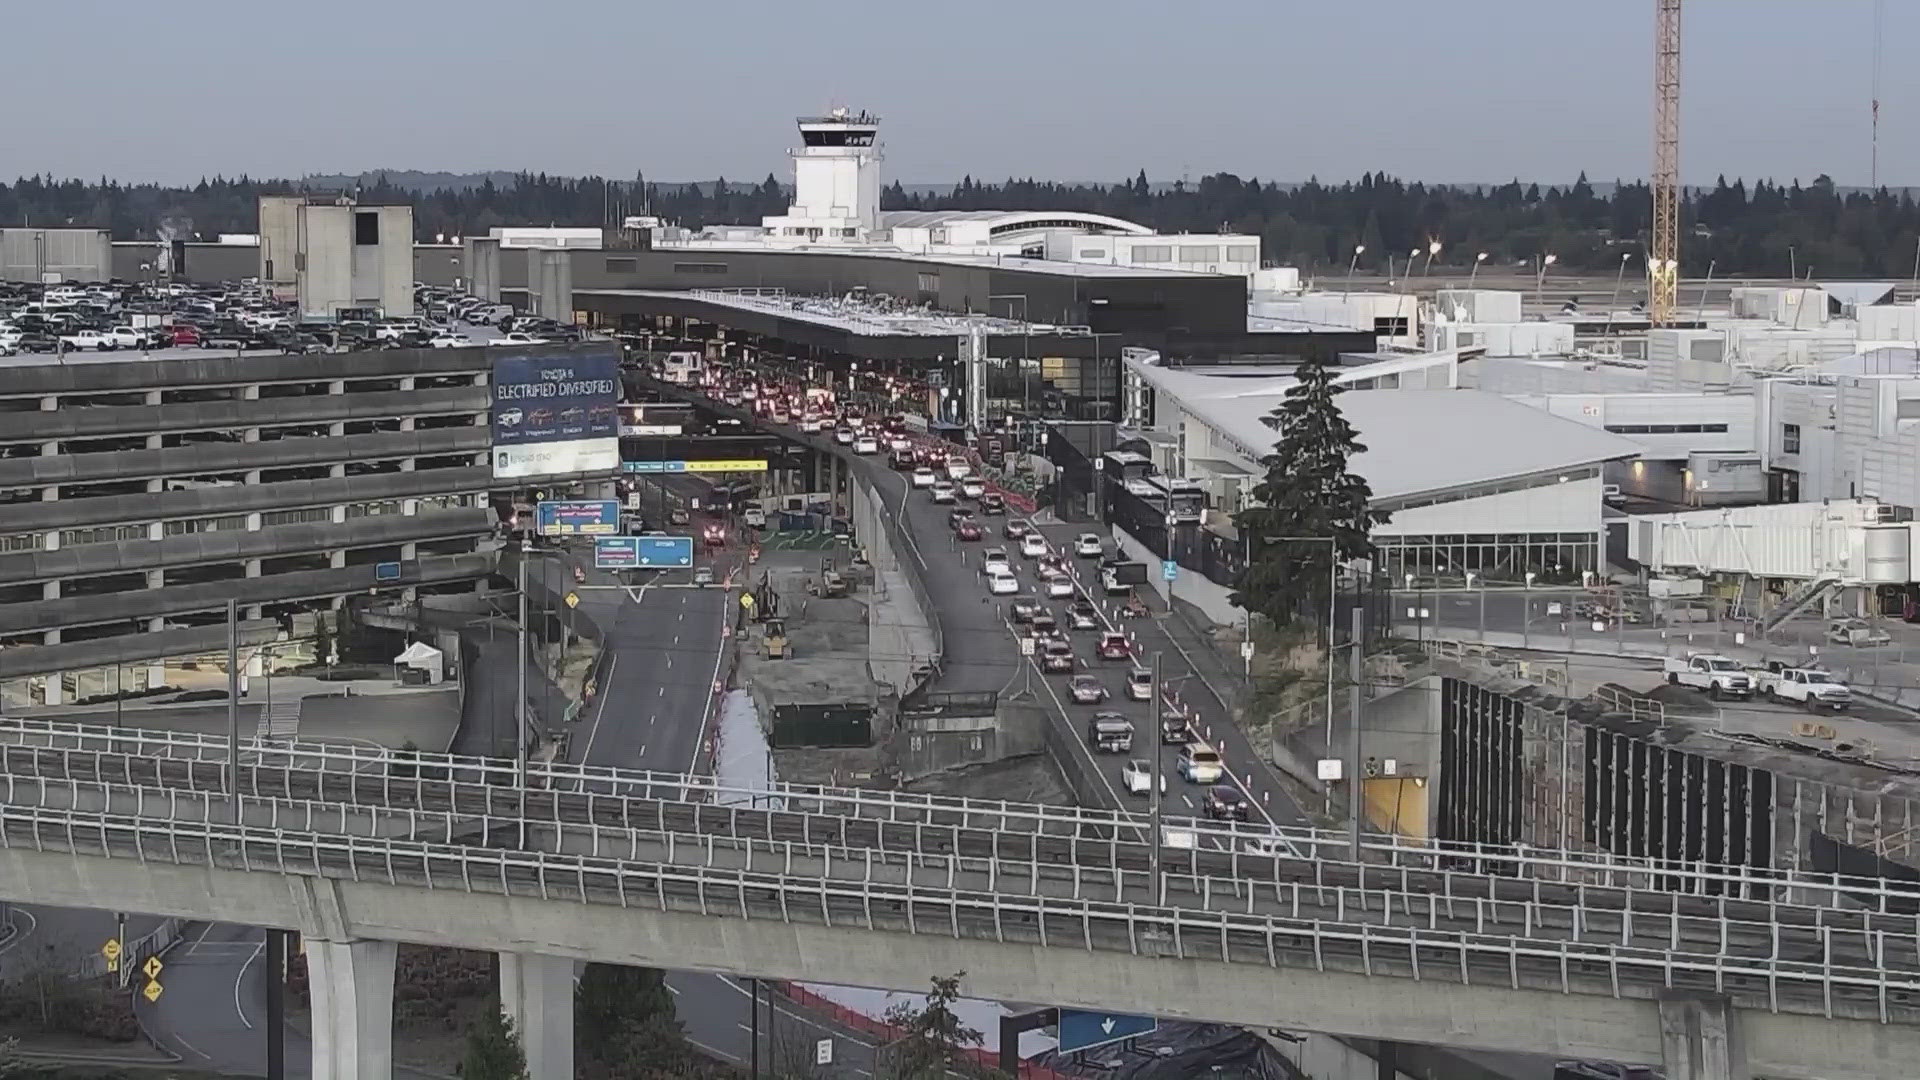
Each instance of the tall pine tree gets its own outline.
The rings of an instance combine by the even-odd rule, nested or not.
[[[1280,433],[1272,452],[1261,460],[1266,475],[1251,491],[1256,502],[1236,514],[1236,525],[1248,539],[1251,558],[1236,583],[1232,603],[1284,626],[1303,613],[1317,614],[1326,610],[1331,548],[1342,562],[1372,557],[1371,526],[1387,521],[1387,513],[1369,509],[1372,494],[1366,481],[1348,469],[1352,457],[1365,451],[1335,400],[1345,388],[1333,382],[1333,372],[1315,360],[1299,366],[1295,383],[1263,422]],[[1279,537],[1333,539],[1283,540]]]

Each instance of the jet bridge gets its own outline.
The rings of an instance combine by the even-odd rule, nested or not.
[[[1816,596],[1827,587],[1909,583],[1920,564],[1920,531],[1907,513],[1869,498],[1705,510],[1631,517],[1627,531],[1627,554],[1651,572],[1707,576],[1716,574],[1802,581]]]

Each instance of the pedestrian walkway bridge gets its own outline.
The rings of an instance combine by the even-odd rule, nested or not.
[[[1779,1078],[1892,1076],[1920,1050],[1920,970],[1914,896],[1883,883],[1609,864],[1592,856],[1430,851],[1372,837],[1356,863],[1339,835],[1179,823],[1184,847],[1155,849],[1146,818],[1117,812],[832,789],[724,790],[708,779],[555,765],[530,767],[522,789],[510,763],[345,747],[245,744],[234,793],[224,739],[0,721],[0,899],[291,928],[330,944],[342,1003],[370,976],[340,948],[399,941],[904,989],[921,989],[930,975],[965,969],[969,995],[1391,1039],[1670,1064],[1674,1077],[1716,1077],[1713,1031],[1737,1040],[1754,1072]],[[1652,888],[1651,871],[1696,894]],[[386,1039],[363,1022],[356,1037]]]

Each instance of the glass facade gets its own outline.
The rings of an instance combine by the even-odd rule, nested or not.
[[[1484,582],[1525,582],[1528,571],[1536,574],[1536,583],[1580,583],[1583,571],[1602,572],[1602,554],[1597,533],[1442,534],[1375,537],[1383,568],[1394,581],[1411,574],[1424,579],[1464,579],[1468,571]]]

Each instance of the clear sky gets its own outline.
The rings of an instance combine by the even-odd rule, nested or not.
[[[6,0],[0,14],[9,41],[0,171],[179,182],[217,173],[280,176],[386,168],[459,171],[513,169],[665,179],[786,177],[793,116],[841,103],[882,114],[888,178],[934,183],[974,176],[1113,180],[1143,168],[1157,181],[1224,170],[1265,179],[1349,179],[1371,169],[1432,181],[1644,177],[1649,166],[1653,0],[977,0],[942,2],[847,0],[461,0],[170,0]],[[1720,174],[1867,183],[1875,0],[1686,0],[1682,175],[1691,184]],[[1880,172],[1883,184],[1920,184],[1920,68],[1901,59],[1920,34],[1920,1],[1885,0]]]

